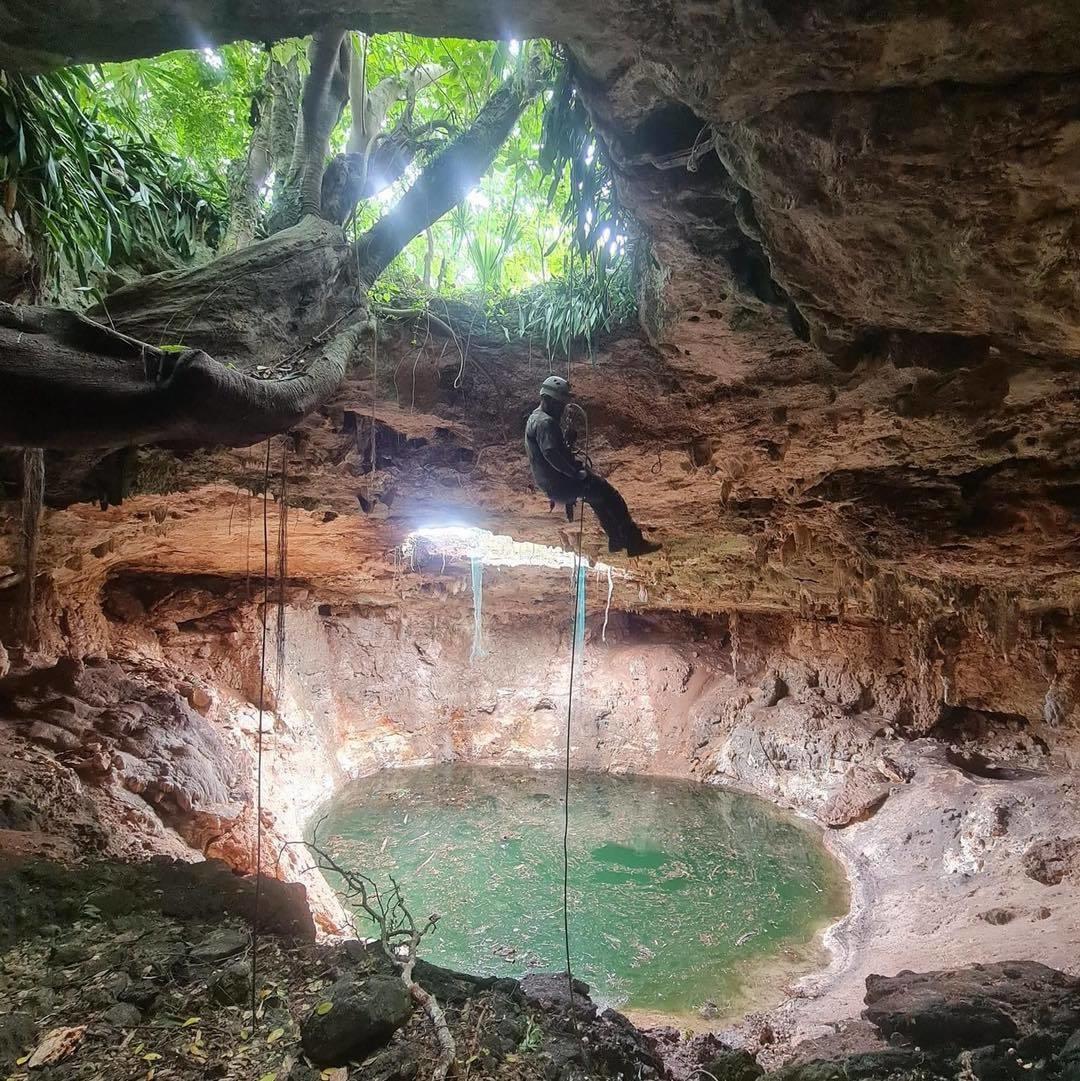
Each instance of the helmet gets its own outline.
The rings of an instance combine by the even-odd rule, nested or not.
[[[558,376],[549,376],[543,383],[541,387],[541,397],[548,397],[565,404],[569,401],[571,394],[570,384],[567,380]]]

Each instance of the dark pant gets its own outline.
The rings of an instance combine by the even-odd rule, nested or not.
[[[641,531],[632,518],[625,500],[613,485],[590,470],[585,481],[577,483],[573,492],[569,492],[559,500],[570,508],[577,499],[582,499],[592,507],[604,531],[612,542],[624,546],[631,541],[641,539]]]

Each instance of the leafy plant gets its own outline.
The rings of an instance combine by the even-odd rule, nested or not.
[[[543,1038],[543,1030],[536,1022],[532,1014],[526,1017],[526,1029],[517,1049],[519,1053],[528,1053],[536,1051],[541,1047]]]
[[[367,87],[430,70],[440,74],[387,108],[387,130],[404,117],[410,130],[429,132],[424,152],[394,185],[358,206],[349,226],[357,235],[393,205],[444,139],[467,126],[493,91],[537,60],[551,69],[552,88],[522,114],[483,185],[405,249],[381,281],[376,301],[391,308],[425,307],[433,284],[442,300],[457,300],[472,309],[466,326],[541,343],[551,355],[568,353],[634,315],[629,223],[617,204],[610,171],[574,83],[571,69],[549,42],[481,42],[386,33],[354,39]],[[28,233],[37,239],[50,286],[55,290],[67,264],[90,293],[102,269],[123,262],[149,266],[161,251],[190,259],[204,241],[215,246],[228,215],[226,175],[248,160],[253,127],[265,103],[269,59],[306,66],[305,42],[291,39],[268,48],[247,42],[35,77],[0,75],[0,176]],[[345,152],[350,127],[348,110],[331,138],[331,154]]]
[[[82,287],[90,287],[92,275],[119,259],[135,262],[153,250],[164,250],[189,258],[200,240],[212,238],[221,221],[217,207],[224,195],[220,185],[195,178],[186,166],[143,135],[130,115],[122,132],[103,122],[98,107],[91,105],[97,89],[89,71],[72,67],[39,77],[0,73],[0,181],[6,184],[10,212],[26,214],[25,227],[39,242],[47,281],[56,288],[64,262],[73,268]]]

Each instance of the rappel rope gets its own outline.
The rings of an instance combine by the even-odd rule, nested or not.
[[[577,647],[579,612],[583,611],[585,582],[585,576],[581,574],[585,500],[581,498],[580,505],[573,580],[574,584],[571,626],[571,659],[567,705],[564,783],[563,863],[563,928],[570,1015],[575,1032],[577,1031],[577,1020],[574,1001],[574,983],[572,973],[569,918],[569,854],[570,786],[573,702],[577,659]],[[575,403],[572,407],[581,411],[585,424],[585,460],[588,461],[589,439],[588,417],[583,408]]]
[[[267,613],[269,602],[269,516],[268,512],[271,442],[268,436],[266,443],[262,515],[264,548],[263,589],[258,716],[256,747],[256,818],[255,841],[255,884],[252,921],[251,978],[251,1030],[255,1030],[258,995],[257,984],[257,964],[262,866],[262,779],[263,757],[263,727],[265,700],[267,637],[268,632]]]
[[[258,1003],[258,947],[262,884],[263,828],[262,804],[263,788],[263,727],[265,712],[269,598],[270,594],[269,513],[271,442],[269,437],[266,442],[262,515],[263,521],[263,591],[262,602],[258,723],[256,738],[255,849],[255,882],[252,915],[251,978],[251,1031],[256,1027]],[[280,485],[277,562],[278,588],[278,607],[275,639],[275,709],[281,699],[285,655],[285,594],[287,573],[288,499],[288,438],[282,446]]]
[[[572,976],[569,919],[569,842],[571,753],[573,700],[577,654],[577,632],[578,610],[581,599],[578,594],[585,587],[580,573],[584,516],[584,501],[582,500],[579,515],[579,524],[574,569],[574,583],[571,628],[571,660],[567,706],[564,785],[563,862],[563,915],[565,955],[567,970],[567,980],[571,1017],[576,1031],[577,1025],[574,1003],[574,985]]]

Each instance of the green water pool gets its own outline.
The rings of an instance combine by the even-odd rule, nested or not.
[[[693,1015],[707,1001],[727,1015],[821,961],[820,930],[847,909],[845,878],[812,829],[759,799],[690,782],[581,773],[571,777],[570,888],[571,952],[575,975],[590,984],[597,1002],[673,1017]],[[380,883],[395,876],[415,916],[442,915],[436,933],[424,941],[423,957],[433,962],[476,973],[520,976],[532,970],[565,970],[562,913],[562,773],[453,765],[385,772],[354,782],[320,812],[319,841],[345,866],[363,871]]]

